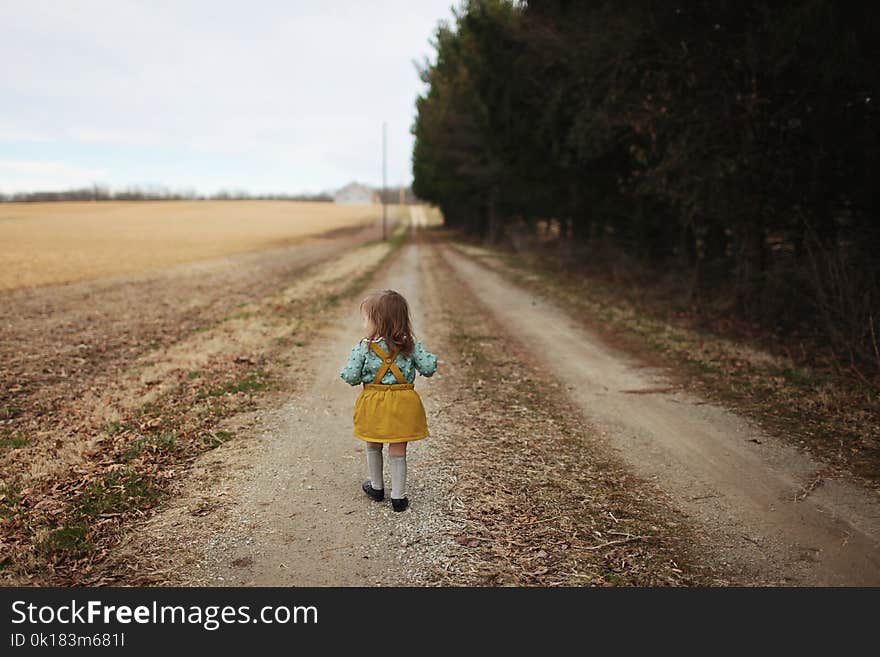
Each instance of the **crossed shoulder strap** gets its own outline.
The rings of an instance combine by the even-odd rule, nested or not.
[[[390,355],[383,350],[377,343],[370,341],[370,348],[383,362],[374,379],[374,383],[379,384],[389,368],[399,383],[406,383],[406,380],[396,363],[394,362],[398,351],[394,350]]]

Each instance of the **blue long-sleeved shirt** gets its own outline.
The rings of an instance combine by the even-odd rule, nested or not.
[[[358,385],[362,383],[372,383],[383,362],[370,347],[367,339],[363,339],[352,349],[347,362],[340,372],[341,378],[351,385]],[[437,356],[426,351],[420,342],[416,340],[413,352],[408,356],[398,353],[395,362],[408,383],[413,383],[417,372],[424,376],[429,377],[435,373],[437,366]],[[398,382],[390,368],[381,379],[381,384],[392,384]],[[386,341],[380,338],[375,341],[387,353],[391,353]]]

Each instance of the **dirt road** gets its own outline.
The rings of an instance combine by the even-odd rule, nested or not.
[[[586,420],[597,425],[608,444],[641,476],[658,481],[697,524],[710,532],[715,553],[756,582],[813,585],[880,585],[880,501],[875,494],[848,480],[822,475],[827,468],[760,431],[743,418],[683,392],[676,392],[662,372],[654,371],[611,349],[553,305],[509,284],[504,278],[467,258],[465,250],[446,248],[443,255],[485,305],[534,355],[541,367],[551,370],[565,386],[567,398],[580,409]]]
[[[671,388],[662,375],[605,346],[560,309],[520,289],[467,256],[467,248],[414,238],[370,283],[370,288],[393,287],[411,298],[416,327],[425,343],[449,349],[449,301],[441,301],[454,271],[460,303],[463,289],[474,295],[468,300],[504,329],[496,336],[505,350],[525,358],[529,366],[561,383],[557,402],[571,407],[593,431],[594,445],[637,474],[636,485],[666,493],[673,512],[698,536],[697,559],[733,574],[728,582],[750,584],[880,584],[878,553],[880,505],[873,495],[847,480],[835,479],[810,487],[821,466],[757,430],[740,417]],[[185,535],[188,558],[166,558],[164,566],[177,582],[196,584],[305,585],[416,584],[426,582],[439,563],[453,563],[463,548],[451,539],[463,525],[450,509],[455,503],[455,475],[444,469],[443,443],[465,429],[442,412],[459,398],[450,388],[449,363],[442,360],[436,378],[419,381],[435,437],[413,446],[410,459],[412,510],[393,515],[387,505],[368,503],[357,486],[365,471],[360,445],[350,437],[350,412],[356,392],[341,383],[337,374],[345,355],[360,335],[354,304],[328,320],[300,370],[309,382],[306,390],[259,418],[252,430],[258,439],[245,447],[228,444],[206,456],[191,490],[168,510],[151,520],[128,549],[142,554],[151,545],[179,544]],[[222,508],[201,518],[189,512],[204,496],[208,472],[222,492]],[[417,208],[412,217],[413,231],[427,222]],[[518,429],[513,418],[507,428]]]
[[[255,273],[211,262],[152,279],[42,290],[35,299],[16,299],[22,310],[5,336],[6,376],[25,383],[5,393],[28,411],[49,404],[62,416],[93,393],[95,408],[79,409],[66,446],[99,451],[113,436],[90,440],[89,417],[105,411],[94,389],[130,389],[130,398],[166,404],[138,417],[137,446],[150,439],[153,424],[206,413],[217,386],[191,390],[212,362],[248,363],[271,357],[281,374],[282,391],[226,416],[215,429],[235,436],[181,468],[172,461],[173,492],[151,516],[126,527],[111,556],[97,563],[104,572],[98,582],[144,582],[193,585],[622,584],[880,584],[880,505],[875,495],[759,431],[743,418],[676,389],[662,373],[612,349],[558,308],[470,258],[474,248],[452,243],[428,230],[429,218],[417,207],[412,209],[409,239],[395,252],[388,244],[363,244],[367,234],[338,235],[299,250],[252,255]],[[417,336],[441,358],[437,375],[416,382],[425,402],[432,436],[410,448],[409,511],[399,514],[366,499],[358,485],[366,474],[361,444],[351,437],[351,409],[358,390],[343,384],[338,371],[360,334],[356,298],[345,292],[350,280],[364,275],[366,289],[393,287],[410,299]],[[167,294],[145,314],[133,309],[99,332],[90,294],[118,312],[138,292]],[[72,468],[64,481],[75,483],[84,471],[119,467],[110,461],[64,453]],[[54,453],[51,439],[20,448],[6,463],[11,468]],[[62,309],[50,330],[38,323],[41,302]],[[132,361],[146,340],[161,340],[166,345]],[[230,301],[206,274],[222,277]],[[14,348],[29,336],[38,340],[20,354]],[[212,325],[236,306],[243,312]],[[65,345],[82,340],[73,358]],[[49,482],[29,494],[59,489]]]
[[[362,444],[351,436],[351,411],[359,389],[352,388],[340,380],[339,371],[351,348],[362,338],[357,303],[352,303],[328,318],[299,368],[305,383],[284,405],[260,416],[259,422],[248,430],[258,433],[250,443],[225,445],[201,459],[191,487],[135,535],[125,551],[142,560],[147,552],[180,582],[196,585],[312,586],[335,585],[411,585],[420,583],[425,562],[407,566],[409,548],[442,529],[440,498],[431,494],[427,477],[411,477],[409,489],[416,511],[395,515],[388,504],[368,504],[360,487],[365,468]],[[424,343],[431,344],[435,313],[425,302],[426,273],[420,265],[420,244],[412,243],[370,282],[372,287],[397,289],[410,300],[412,314]],[[410,450],[410,471],[419,471],[433,453],[430,439]],[[429,390],[443,381],[443,370],[433,379],[420,382],[429,415],[436,407]],[[203,517],[190,513],[208,498],[223,501]],[[217,489],[205,492],[205,483],[219,467],[225,474]],[[187,544],[188,556],[182,556],[181,544]],[[417,225],[425,226],[424,217],[418,214]]]

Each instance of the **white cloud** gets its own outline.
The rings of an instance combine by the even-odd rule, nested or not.
[[[47,133],[31,128],[7,122],[0,122],[0,141],[42,142],[51,141],[51,136]]]
[[[6,193],[26,191],[34,191],[53,190],[84,187],[107,178],[108,170],[101,168],[85,168],[64,162],[42,161],[0,160],[0,191]]]
[[[83,143],[98,143],[131,146],[146,146],[158,144],[161,140],[161,135],[155,133],[131,131],[98,129],[87,127],[77,127],[66,130],[67,134],[72,140]]]
[[[409,179],[415,97],[423,87],[412,62],[430,53],[429,41],[438,20],[449,16],[452,0],[327,1],[281,0],[263,2],[86,0],[70,3],[41,0],[4,0],[0,5],[0,24],[4,25],[0,59],[15,66],[4,66],[0,81],[0,118],[19,128],[7,135],[43,136],[55,143],[93,145],[88,162],[125,150],[127,159],[139,157],[137,148],[145,151],[137,172],[126,173],[114,160],[114,176],[145,176],[162,181],[165,169],[161,158],[179,158],[181,151],[212,156],[232,166],[245,155],[249,169],[241,171],[242,186],[259,182],[257,166],[290,165],[289,179],[329,188],[356,179],[380,182],[381,121],[389,124],[389,180]],[[165,184],[203,187],[210,183],[195,169],[190,180],[165,180]],[[40,154],[48,160],[68,160],[69,152],[47,150]]]

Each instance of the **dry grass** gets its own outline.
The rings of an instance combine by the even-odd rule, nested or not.
[[[159,202],[114,202],[16,203],[0,204],[0,290],[85,280],[134,273],[192,261],[286,244],[308,236],[374,221],[381,216],[381,206],[282,201],[163,201]]]
[[[442,344],[445,388],[433,392],[443,405],[437,410],[440,460],[451,468],[452,485],[447,503],[457,529],[452,550],[436,569],[433,584],[459,586],[650,586],[729,585],[729,574],[717,570],[713,559],[701,553],[705,545],[655,483],[639,480],[611,457],[595,431],[565,399],[558,382],[528,364],[516,344],[465,286],[441,256],[428,263],[445,283],[435,298],[444,305],[446,334]]]
[[[18,435],[0,436],[11,444],[0,456],[0,585],[91,585],[119,582],[118,577],[138,577],[126,583],[153,584],[149,574],[114,571],[120,564],[108,560],[132,521],[148,516],[167,495],[174,494],[196,456],[234,437],[223,422],[259,408],[275,405],[299,385],[298,372],[290,369],[291,362],[315,337],[328,309],[360,292],[372,275],[401,243],[402,230],[391,241],[368,243],[295,275],[288,284],[239,307],[234,314],[198,332],[177,334],[167,346],[158,348],[133,361],[129,370],[102,374],[86,392],[58,409],[59,413],[35,416],[29,426],[33,439],[14,448]]]

